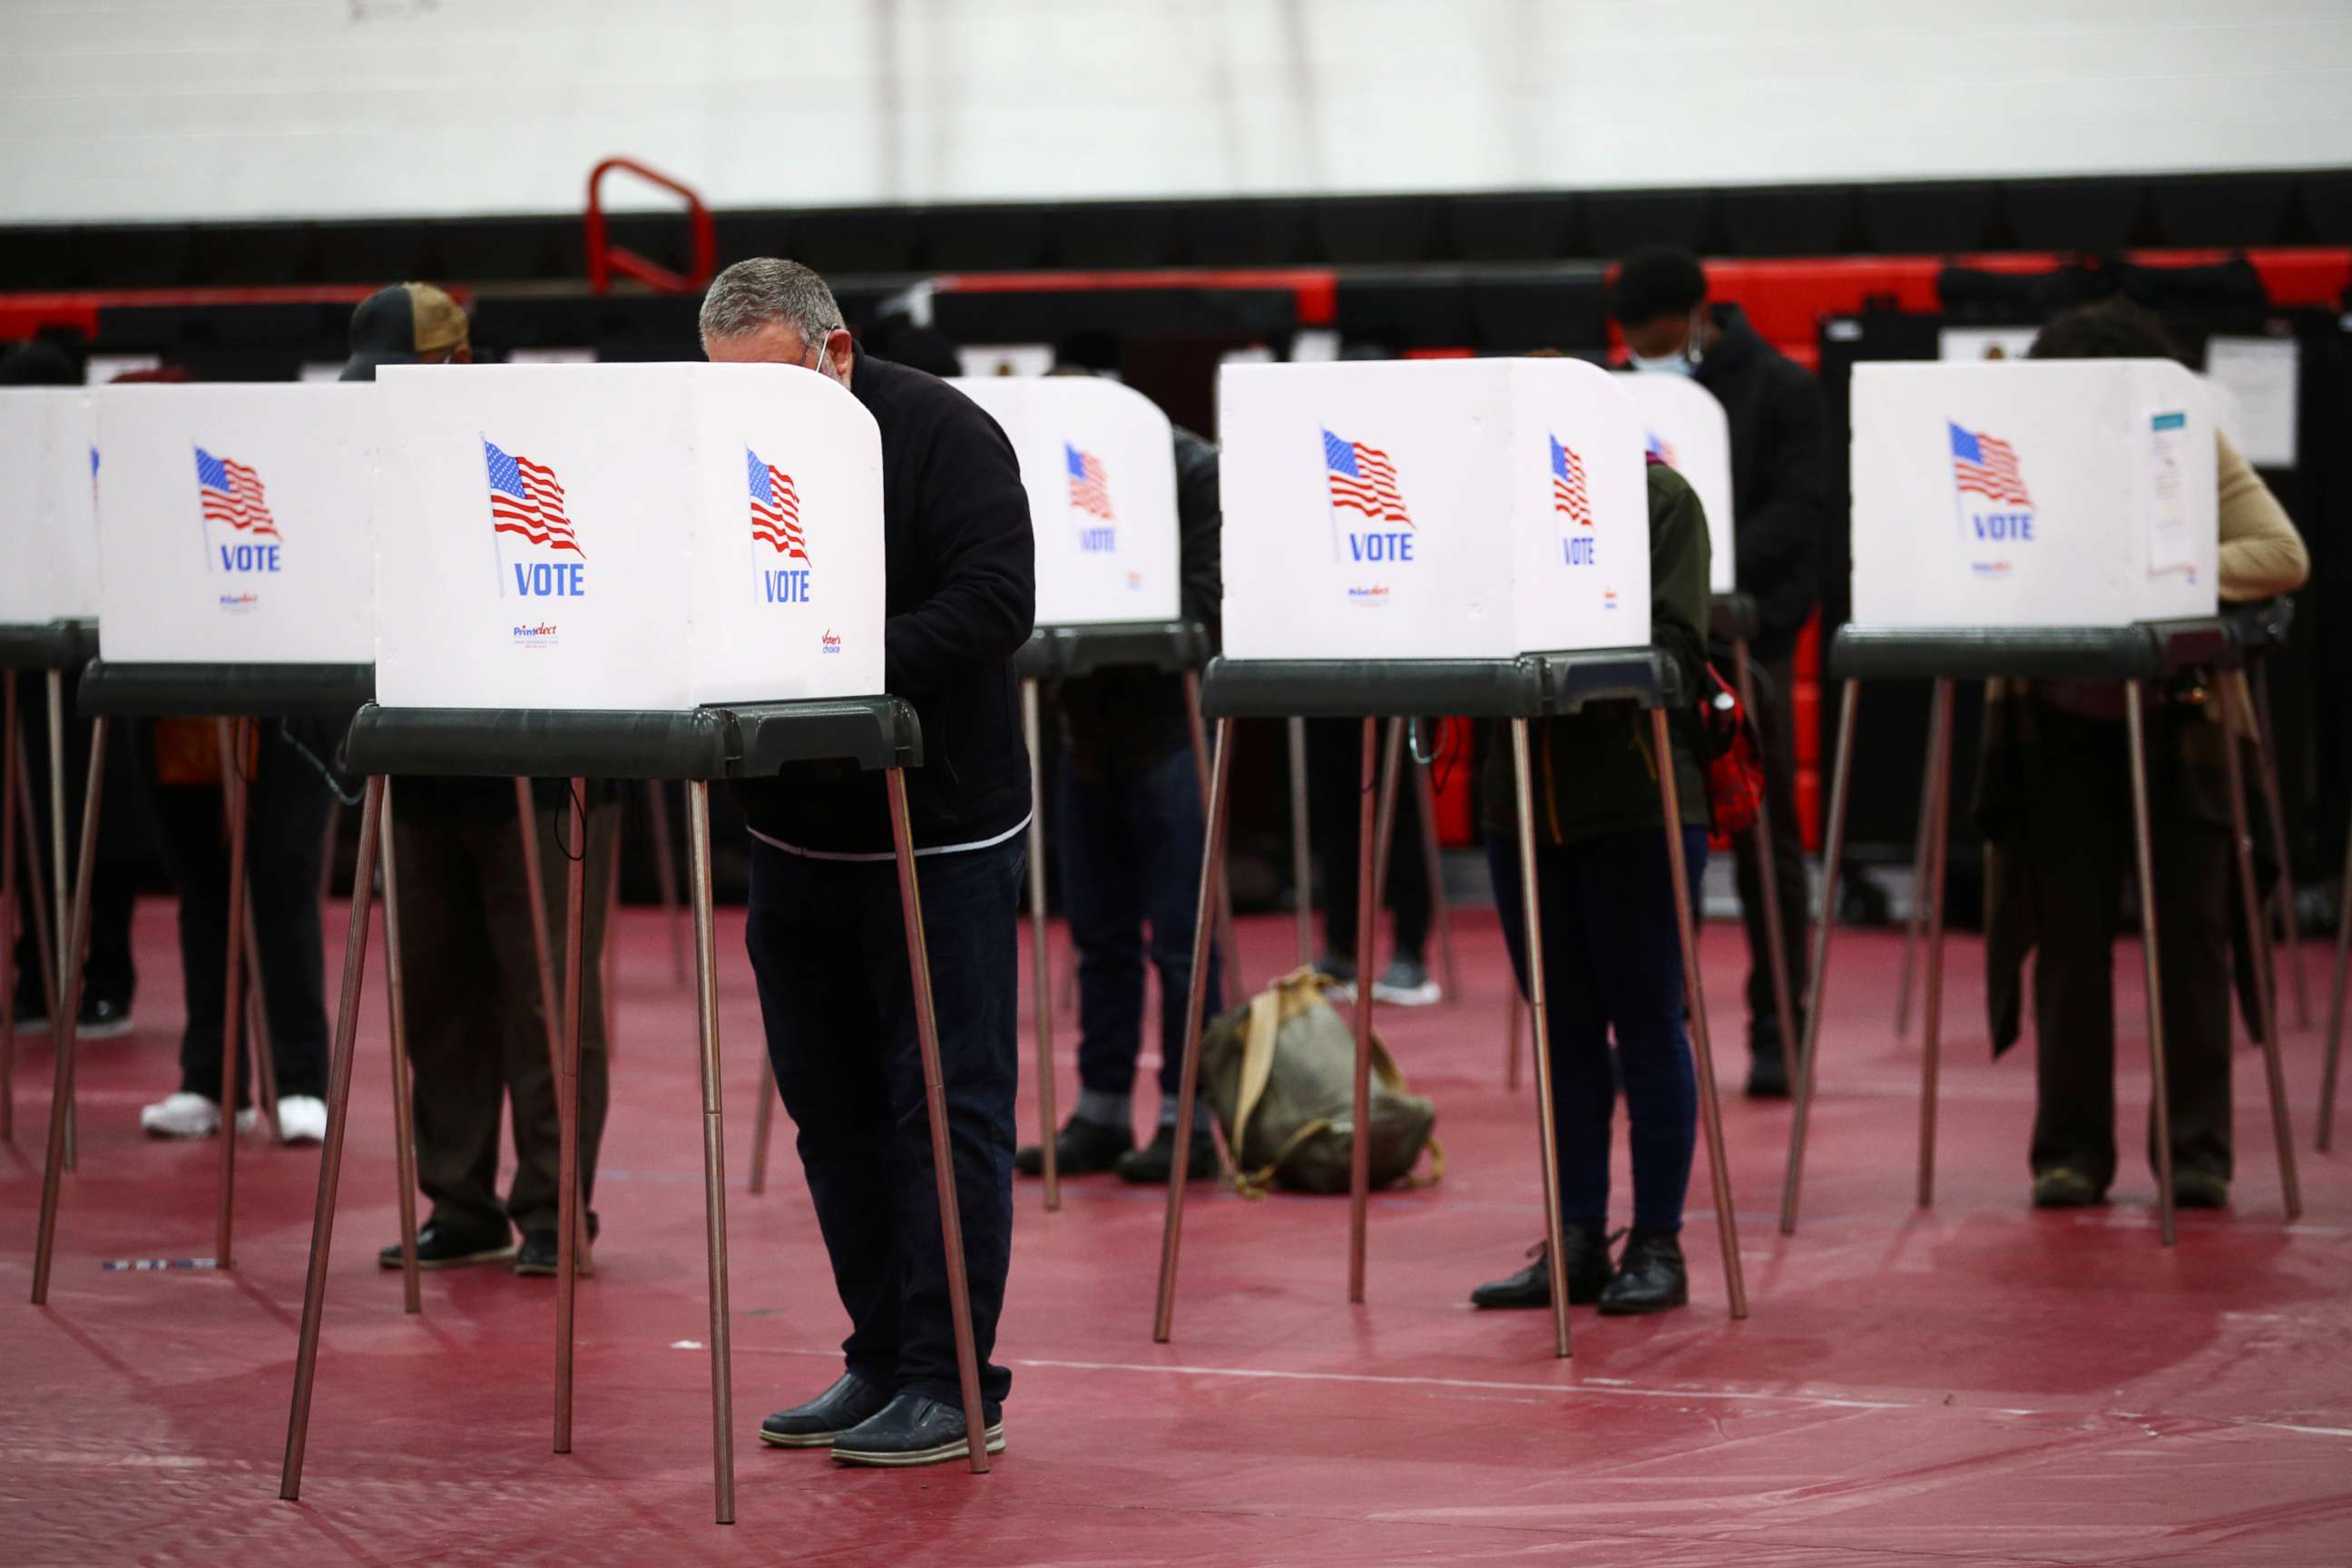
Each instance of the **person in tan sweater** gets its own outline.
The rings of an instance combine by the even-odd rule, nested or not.
[[[2020,1036],[2024,955],[2037,949],[2032,984],[2037,1046],[2037,1109],[2030,1152],[2036,1205],[2068,1208],[2102,1203],[2116,1174],[2112,951],[2133,850],[2123,689],[2110,682],[1996,682],[1989,689],[1977,816],[1987,840],[1989,1010],[1996,1054]],[[2175,1201],[2182,1206],[2221,1207],[2231,1174],[2230,1047],[2232,943],[2244,937],[2233,886],[2224,744],[2250,746],[2253,732],[2242,674],[2183,680],[2149,692],[2149,785]],[[2305,546],[2279,502],[2226,437],[2217,435],[2219,501],[2218,597],[2226,604],[2251,603],[2294,591],[2309,574]],[[2031,350],[2035,358],[2179,358],[2158,320],[2120,298],[2063,313],[2046,327]]]

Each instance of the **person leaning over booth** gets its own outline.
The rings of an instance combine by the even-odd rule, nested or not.
[[[532,817],[540,869],[539,888],[530,889],[514,785],[507,777],[402,777],[391,790],[418,1184],[432,1204],[416,1242],[420,1268],[442,1268],[512,1258],[515,1274],[552,1278],[559,1266],[560,1121],[530,903],[535,895],[544,909],[551,973],[563,973],[568,859],[583,849],[572,841],[568,779],[534,780]],[[345,381],[373,381],[383,364],[468,364],[473,358],[464,310],[439,288],[409,282],[377,291],[355,309]],[[601,964],[583,963],[578,1075],[578,1160],[583,1209],[589,1200],[609,1100]],[[617,836],[619,805],[608,784],[591,784],[586,848],[589,886],[599,888]],[[497,1193],[502,1103],[511,1119],[517,1168],[504,1201]],[[586,900],[583,952],[602,952],[604,900]],[[378,1253],[382,1268],[403,1266],[397,1242]],[[592,1210],[585,1224],[592,1238],[599,1228]]]
[[[1803,1036],[1807,975],[1807,875],[1794,791],[1793,657],[1796,641],[1822,599],[1822,559],[1831,517],[1822,411],[1813,377],[1763,340],[1736,304],[1708,304],[1706,273],[1696,258],[1674,247],[1649,247],[1626,257],[1612,282],[1610,303],[1636,372],[1688,375],[1717,398],[1727,418],[1731,448],[1738,586],[1755,600],[1759,621],[1750,651],[1758,670],[1753,717],[1761,746],[1789,990],[1798,1035]],[[1761,862],[1752,827],[1734,839],[1738,887],[1752,963],[1747,989],[1751,1063],[1746,1091],[1752,1097],[1777,1098],[1789,1094],[1788,1043],[1780,1038],[1762,900]]]
[[[1200,863],[1206,829],[1181,677],[1147,669],[1113,668],[1060,681],[1055,696],[1062,721],[1062,765],[1056,814],[1065,900],[1076,954],[1080,1026],[1078,1103],[1056,1137],[1056,1170],[1065,1176],[1112,1170],[1129,1183],[1166,1184],[1171,1173]],[[1181,616],[1213,630],[1221,616],[1219,456],[1217,447],[1190,430],[1173,426]],[[1160,1094],[1154,1138],[1140,1149],[1134,1142],[1132,1093],[1141,1047],[1146,952],[1160,982]],[[1214,1179],[1220,1168],[1206,1100],[1196,1106],[1187,1167],[1192,1180]],[[1016,1153],[1016,1167],[1026,1175],[1043,1171],[1043,1147],[1030,1144]],[[1206,984],[1212,1001],[1221,994],[1219,958],[1213,949]]]
[[[1994,681],[1989,684],[1975,815],[1987,840],[1988,1009],[1997,1055],[2019,1037],[2024,959],[2032,951],[2038,1104],[2030,1148],[2033,1203],[2046,1208],[2100,1204],[2116,1174],[2112,952],[2134,838],[2123,689],[2111,682]],[[2229,673],[2234,690],[2225,725],[2220,692],[2200,679],[2151,690],[2147,760],[2174,1203],[2184,1207],[2223,1206],[2232,1172],[2230,1000],[2232,943],[2239,939],[2224,745],[2254,743],[2242,675]],[[2309,574],[2305,547],[2278,501],[2225,436],[2217,433],[2219,500],[2218,595],[2224,603],[2247,603],[2294,591]],[[2180,358],[2160,322],[2141,308],[2117,298],[2055,317],[2032,343],[2030,358]]]
[[[708,289],[698,323],[711,361],[797,365],[839,383],[871,413],[880,431],[886,563],[885,687],[917,709],[924,761],[906,780],[988,1449],[1000,1450],[1010,1371],[990,1363],[1009,1268],[1017,1075],[1015,930],[1032,797],[1013,657],[1033,633],[1035,560],[1028,506],[1013,447],[992,419],[943,381],[857,350],[824,279],[793,261],[761,258],[731,265]],[[747,940],[773,1064],[843,1303],[852,1321],[843,1375],[816,1398],[768,1417],[761,1439],[781,1447],[828,1447],[842,1463],[908,1467],[961,1457],[967,1440],[892,832],[880,773],[815,762],[737,789],[752,837]]]
[[[1571,1304],[1598,1304],[1604,1314],[1644,1314],[1686,1304],[1688,1280],[1678,1239],[1696,1137],[1697,1095],[1670,863],[1662,831],[1657,768],[1647,714],[1614,701],[1533,725],[1531,768],[1553,1101],[1558,1139],[1565,1277]],[[1646,465],[1652,588],[1651,637],[1689,695],[1704,690],[1711,548],[1698,497],[1681,475],[1654,459]],[[1481,785],[1488,863],[1515,975],[1524,996],[1528,971],[1511,749],[1496,746],[1487,754]],[[1670,723],[1690,897],[1696,903],[1706,861],[1711,807],[1685,711]],[[1633,1193],[1633,1226],[1612,1267],[1607,1229],[1615,1077],[1621,1077],[1627,1107]],[[1551,1293],[1544,1243],[1520,1273],[1477,1287],[1471,1300],[1480,1308],[1549,1308]]]

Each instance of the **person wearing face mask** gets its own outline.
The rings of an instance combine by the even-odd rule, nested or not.
[[[1626,345],[1628,363],[1639,373],[1690,375],[1717,397],[1728,419],[1732,469],[1737,586],[1755,601],[1759,623],[1749,648],[1757,672],[1754,721],[1762,740],[1779,906],[1783,912],[1788,988],[1800,1037],[1804,1027],[1808,894],[1805,859],[1795,810],[1793,726],[1790,708],[1795,642],[1820,603],[1830,509],[1823,417],[1814,377],[1761,339],[1737,304],[1709,304],[1706,274],[1696,258],[1678,247],[1654,245],[1625,257],[1611,283],[1610,310]],[[1788,1042],[1780,1039],[1763,915],[1760,860],[1753,829],[1735,839],[1736,874],[1752,959],[1748,988],[1751,1062],[1747,1091],[1754,1098],[1781,1098],[1789,1093]]]
[[[879,429],[886,568],[885,689],[912,703],[920,721],[924,764],[905,778],[988,1448],[1000,1449],[1010,1371],[990,1363],[1009,1272],[1017,1068],[1015,936],[1032,797],[1013,658],[1034,630],[1034,552],[1028,502],[1011,443],[986,413],[942,380],[859,350],[824,279],[793,261],[764,258],[734,264],[711,282],[699,312],[702,344],[713,363],[795,365],[834,380],[870,413]],[[752,837],[747,940],[774,1069],[844,1306],[852,1321],[842,1376],[815,1398],[767,1418],[761,1438],[780,1448],[827,1449],[841,1463],[902,1468],[961,1458],[967,1436],[891,827],[881,773],[831,762],[802,763],[736,789]]]

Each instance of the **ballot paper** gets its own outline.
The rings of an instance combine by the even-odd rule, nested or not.
[[[2227,395],[2221,404],[2225,431],[2250,462],[2261,467],[2293,468],[2297,462],[2297,410],[2299,384],[2299,344],[2292,338],[2215,336],[2208,341],[2205,375]]]

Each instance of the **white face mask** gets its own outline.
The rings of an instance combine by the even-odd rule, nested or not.
[[[1657,356],[1645,356],[1629,352],[1628,358],[1633,368],[1637,372],[1648,374],[1663,374],[1693,376],[1696,368],[1687,356],[1681,352]]]

